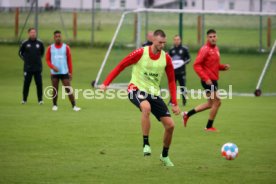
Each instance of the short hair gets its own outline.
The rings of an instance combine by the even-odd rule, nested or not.
[[[176,34],[175,36],[174,34],[174,38],[179,37],[181,39],[182,39],[180,35]]]
[[[160,29],[158,29],[154,31],[153,35],[156,36],[160,36],[164,38],[166,37],[166,35],[164,31]]]
[[[28,29],[28,33],[33,30],[37,30],[33,27],[31,27]]]
[[[210,29],[207,31],[207,35],[211,34],[212,33],[216,33],[215,29]]]
[[[55,30],[53,34],[55,35],[56,34],[61,34],[61,31],[59,30]]]

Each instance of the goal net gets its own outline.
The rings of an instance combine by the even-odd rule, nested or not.
[[[165,50],[168,51],[172,46],[173,36],[179,33],[179,15],[182,14],[183,18],[182,44],[188,46],[192,57],[192,62],[186,66],[187,74],[187,89],[201,89],[199,79],[193,70],[192,64],[200,47],[206,42],[205,35],[206,30],[213,28],[217,30],[218,39],[218,43],[221,53],[221,63],[229,63],[232,69],[228,72],[221,72],[220,88],[229,88],[230,84],[234,93],[239,94],[248,94],[253,95],[259,76],[266,61],[268,56],[268,52],[271,50],[273,42],[276,38],[276,33],[270,30],[275,30],[276,26],[276,13],[254,12],[239,12],[233,11],[227,12],[223,11],[193,11],[174,9],[136,9],[138,10],[124,12],[118,24],[94,83],[95,88],[101,84],[111,70],[126,56],[135,49],[141,47],[142,43],[146,41],[146,32],[158,29],[163,29],[167,36],[167,42]],[[264,93],[276,94],[276,85],[269,85],[270,81],[272,82],[276,80],[273,70],[276,69],[275,59],[272,55],[271,60],[270,68],[267,69],[262,86]],[[131,67],[124,70],[110,85],[111,88],[126,88],[131,76]],[[161,84],[161,88],[167,88],[167,81],[164,77]]]

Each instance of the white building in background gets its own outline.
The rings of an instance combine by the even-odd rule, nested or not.
[[[30,7],[33,0],[0,0],[0,7],[2,8],[6,8],[23,7]],[[55,0],[38,0],[39,5],[37,6],[41,7],[45,7],[45,6],[47,3],[53,5],[54,7],[55,3]]]
[[[94,0],[94,2],[95,8],[100,9],[108,10],[129,9],[135,9],[139,7],[140,0]],[[91,9],[92,7],[92,0],[80,0],[76,1],[72,0],[61,0],[61,8],[72,9],[76,8],[85,10],[86,9]]]
[[[205,10],[232,11],[260,11],[260,4],[261,0],[182,0],[183,4],[183,9],[194,10],[199,10],[203,9],[203,1]],[[94,0],[94,4],[97,9],[110,10],[126,10],[135,9],[140,7],[143,8],[147,6],[154,8],[179,8],[179,3],[181,0]],[[43,7],[50,6],[54,8],[69,9],[86,10],[90,10],[92,7],[92,0],[38,0],[39,4],[39,7]],[[6,8],[21,7],[25,8],[30,6],[33,0],[0,0],[0,9]],[[276,12],[276,0],[262,0],[262,7],[264,12]]]
[[[67,9],[88,10],[92,8],[92,4],[93,0],[38,0],[38,6],[41,8],[48,6],[50,6],[56,8]],[[94,0],[94,4],[97,9],[114,10],[135,9],[139,7],[143,7],[144,0]],[[26,8],[30,7],[32,3],[35,0],[0,0],[0,8],[16,8],[14,7]]]
[[[184,9],[195,10],[202,10],[204,6],[205,11],[206,10],[219,11],[260,11],[260,5],[261,0],[183,0],[183,5]],[[157,0],[154,5],[154,7],[163,8],[179,8],[179,0],[177,1],[161,0]],[[263,12],[276,12],[276,0],[262,0],[262,8]]]

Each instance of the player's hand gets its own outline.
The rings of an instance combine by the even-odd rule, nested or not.
[[[53,69],[56,73],[57,72],[59,71],[57,67],[55,66],[54,65]]]
[[[210,79],[205,82],[207,85],[213,85],[212,81]]]
[[[229,70],[230,69],[230,65],[229,64],[225,64],[225,70]]]
[[[180,113],[180,109],[178,105],[173,105],[172,108],[172,110],[175,115],[179,115]]]
[[[103,84],[102,83],[99,87],[99,88],[101,91],[105,91],[107,88],[108,87]]]

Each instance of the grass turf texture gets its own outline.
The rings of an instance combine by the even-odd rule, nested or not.
[[[73,112],[67,98],[65,100],[59,99],[59,112],[51,112],[51,101],[46,99],[44,105],[39,106],[36,101],[34,80],[31,87],[29,100],[26,105],[20,105],[23,76],[21,62],[17,56],[17,47],[9,46],[0,46],[1,59],[0,66],[0,84],[1,88],[0,111],[0,183],[140,183],[262,183],[275,183],[276,166],[275,149],[275,112],[276,98],[272,97],[249,98],[235,97],[231,100],[223,100],[215,125],[220,131],[219,133],[207,133],[203,131],[207,120],[208,112],[203,112],[191,118],[186,129],[182,125],[180,116],[173,116],[176,126],[170,156],[176,167],[171,168],[164,168],[158,160],[162,145],[161,138],[163,134],[163,127],[152,117],[152,128],[150,140],[153,153],[151,157],[143,157],[142,150],[142,137],[140,131],[140,112],[127,100],[86,100],[81,98],[76,102],[84,109],[77,113]],[[72,48],[74,67],[74,74],[73,87],[78,88],[89,88],[91,79],[95,77],[105,50],[95,49]],[[227,142],[235,142],[239,148],[239,157],[233,161],[224,160],[220,155],[220,147]],[[238,70],[246,69],[245,64],[235,60],[230,63],[241,67],[233,68],[229,75],[233,72],[233,79],[238,80],[243,76]],[[50,84],[48,69],[44,63],[44,88]],[[261,65],[253,61],[251,72],[259,74]],[[187,110],[204,101],[205,100],[189,100]],[[241,55],[242,58],[247,58],[246,62],[257,56],[251,56]],[[223,75],[221,81],[229,80]],[[230,61],[232,56],[227,55]]]

